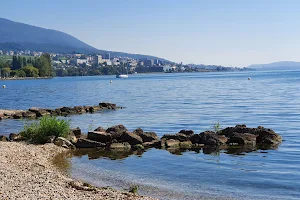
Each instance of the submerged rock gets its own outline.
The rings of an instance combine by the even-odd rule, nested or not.
[[[87,139],[81,138],[79,138],[77,142],[75,144],[76,147],[79,148],[96,148],[105,147],[106,145],[107,144],[103,143]]]
[[[121,151],[129,151],[131,149],[131,145],[127,142],[122,142],[124,143],[112,143],[109,147],[110,150]]]

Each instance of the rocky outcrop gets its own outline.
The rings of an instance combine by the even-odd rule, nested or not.
[[[27,110],[28,111],[16,110],[0,110],[0,120],[5,119],[13,119],[32,118],[38,118],[46,115],[57,116],[65,116],[78,114],[89,113],[93,113],[102,110],[108,109],[112,110],[121,109],[123,108],[121,107],[116,106],[116,104],[106,103],[99,103],[99,105],[93,106],[84,106],[64,107],[54,109],[42,108],[38,108],[34,107]]]

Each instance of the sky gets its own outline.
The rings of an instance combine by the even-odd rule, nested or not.
[[[176,62],[203,64],[214,64],[226,66],[245,67],[251,64],[261,64],[279,61],[300,61],[300,0],[294,0],[83,0],[29,0],[23,1],[17,0],[1,1],[1,8],[0,17],[24,23],[65,32],[81,40],[86,43],[99,49],[151,55],[161,57]]]

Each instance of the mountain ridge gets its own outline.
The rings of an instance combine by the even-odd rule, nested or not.
[[[101,50],[94,47],[82,41],[67,33],[62,32],[57,30],[44,28],[36,26],[14,21],[0,17],[0,50],[27,50],[47,52],[54,53],[68,53],[75,52],[91,54],[93,53],[97,53],[101,54],[106,53],[111,53],[111,56],[130,57],[137,59],[142,58],[154,59],[158,59],[164,61],[168,60],[154,56],[139,54],[134,54],[122,52],[115,51]]]
[[[300,62],[292,61],[277,61],[279,62],[275,62],[266,64],[253,64],[248,66],[247,68],[250,68],[258,70],[291,70],[300,69]]]

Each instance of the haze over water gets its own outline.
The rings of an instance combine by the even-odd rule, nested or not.
[[[221,198],[254,199],[300,199],[300,138],[300,96],[299,92],[300,84],[300,71],[284,71],[262,72],[197,73],[172,74],[144,74],[132,75],[126,80],[116,79],[112,76],[56,78],[45,80],[2,81],[8,88],[0,90],[0,108],[15,109],[27,109],[31,107],[42,107],[53,108],[65,106],[86,105],[95,105],[102,101],[115,103],[126,108],[121,110],[74,116],[70,117],[73,127],[79,127],[86,132],[88,128],[100,126],[106,127],[118,124],[123,124],[131,131],[138,127],[142,128],[146,131],[154,131],[160,136],[167,133],[176,133],[182,129],[192,129],[197,133],[210,129],[212,124],[218,121],[223,128],[240,124],[245,124],[250,127],[264,126],[272,129],[283,136],[284,142],[275,150],[260,150],[246,153],[230,154],[226,151],[216,152],[197,152],[189,151],[178,155],[172,154],[164,150],[151,149],[139,156],[134,155],[118,160],[103,158],[89,160],[87,155],[71,158],[72,167],[70,171],[72,176],[100,186],[110,186],[118,188],[128,187],[129,184],[140,184],[140,193],[147,195],[155,195],[164,199],[191,199],[216,197]],[[0,133],[8,133],[21,130],[25,121],[15,120],[2,120],[0,124]],[[248,77],[252,78],[249,82]]]

